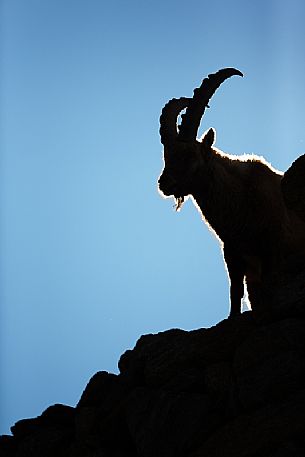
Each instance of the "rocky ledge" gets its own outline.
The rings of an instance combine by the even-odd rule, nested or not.
[[[305,454],[305,329],[303,312],[271,319],[255,319],[255,313],[247,312],[236,318],[223,321],[211,328],[188,331],[175,329],[152,335],[141,336],[134,349],[124,353],[119,362],[119,376],[102,371],[95,374],[89,382],[75,408],[59,404],[51,406],[38,417],[19,421],[11,428],[12,436],[2,436],[0,440],[0,456],[7,457],[180,457],[299,457]]]

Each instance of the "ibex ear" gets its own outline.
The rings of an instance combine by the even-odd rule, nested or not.
[[[215,141],[216,133],[214,129],[212,128],[210,128],[203,136],[202,140],[201,141],[206,147],[211,148],[213,145]]]

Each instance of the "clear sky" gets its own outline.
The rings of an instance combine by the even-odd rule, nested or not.
[[[1,0],[1,167],[0,171],[1,201],[1,291],[0,330],[1,382],[0,433],[6,433],[15,421],[40,414],[47,406],[57,402],[75,405],[89,378],[98,370],[116,372],[119,355],[133,346],[140,335],[177,327],[185,329],[208,327],[227,317],[229,308],[228,283],[218,242],[204,225],[190,201],[178,215],[172,208],[173,202],[159,197],[156,184],[162,165],[158,128],[161,108],[172,97],[189,96],[204,76],[225,66],[236,67],[245,74],[244,78],[233,77],[218,90],[204,119],[203,128],[216,127],[218,147],[230,153],[256,153],[263,156],[277,168],[285,170],[296,157],[305,151],[305,41],[304,37],[305,5],[304,0],[213,0],[156,0],[152,2],[131,0]]]

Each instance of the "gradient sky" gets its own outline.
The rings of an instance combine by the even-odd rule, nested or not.
[[[255,153],[262,155],[277,168],[285,170],[297,156],[305,152],[305,39],[304,35],[305,5],[304,0],[222,0],[103,1],[91,0],[1,0],[1,167],[0,171],[1,201],[1,316],[0,331],[1,380],[0,433],[8,433],[11,425],[19,419],[38,415],[52,403],[76,404],[89,378],[98,370],[116,372],[119,355],[133,346],[141,334],[153,333],[174,327],[189,329],[210,326],[227,317],[229,309],[228,283],[218,242],[204,225],[191,202],[187,202],[180,213],[174,213],[172,200],[162,200],[157,191],[156,182],[162,167],[162,149],[158,134],[160,110],[169,98],[189,95],[207,74],[227,66],[239,68],[245,75],[244,79],[233,77],[218,90],[204,119],[203,130],[213,126],[217,131],[217,147],[231,153]]]

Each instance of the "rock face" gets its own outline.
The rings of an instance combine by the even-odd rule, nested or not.
[[[89,382],[75,408],[58,404],[50,407],[37,418],[18,421],[11,429],[13,436],[3,436],[0,440],[0,456],[9,457],[183,457],[299,457],[305,454],[305,326],[303,309],[299,306],[296,313],[271,318],[257,319],[254,312],[247,312],[236,318],[223,321],[214,327],[187,332],[175,329],[152,335],[141,336],[134,349],[124,353],[119,362],[120,375],[116,375],[101,371],[95,374]]]

